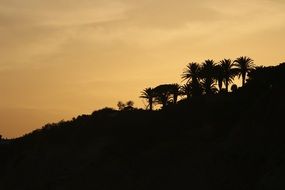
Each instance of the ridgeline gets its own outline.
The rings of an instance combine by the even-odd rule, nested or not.
[[[90,115],[82,115],[70,121],[65,121],[55,124],[49,124],[20,138],[9,140],[0,140],[0,188],[4,190],[59,190],[97,189],[101,190],[122,189],[136,190],[181,189],[188,189],[209,190],[213,189],[228,190],[264,190],[285,189],[284,177],[285,165],[285,127],[284,123],[285,91],[285,63],[272,67],[259,67],[249,73],[247,81],[243,87],[237,89],[233,92],[206,94],[183,99],[174,104],[165,105],[161,110],[124,109],[120,111],[109,108],[96,111]]]

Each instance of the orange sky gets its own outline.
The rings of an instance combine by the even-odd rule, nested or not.
[[[128,0],[48,0],[0,0],[0,104],[0,134],[6,137],[16,137],[40,127],[49,122],[56,122],[62,119],[69,119],[80,114],[87,113],[106,106],[115,107],[118,101],[134,100],[136,106],[143,107],[142,101],[138,98],[142,89],[164,83],[181,83],[180,75],[187,63],[194,61],[200,62],[209,58],[218,61],[223,58],[235,58],[239,56],[248,56],[255,60],[256,65],[275,65],[285,60],[284,53],[285,35],[285,2],[281,0],[142,0],[138,1]]]

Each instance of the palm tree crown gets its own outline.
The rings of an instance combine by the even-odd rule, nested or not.
[[[186,81],[189,82],[191,81],[195,83],[198,82],[198,81],[200,77],[200,69],[201,69],[198,63],[194,62],[190,63],[189,63],[184,71],[182,75],[182,79],[184,80],[188,80]]]
[[[188,82],[190,83],[187,83],[182,86],[181,85],[180,93],[181,91],[181,95],[183,95],[187,97],[187,99],[190,99],[191,95],[192,97],[193,90],[192,85],[193,87],[192,82]]]
[[[153,98],[155,97],[154,90],[151,88],[145,88],[141,93],[140,99],[141,98],[147,99],[148,103],[148,105],[147,108],[148,106],[151,111],[153,108]]]
[[[175,104],[177,103],[178,97],[180,94],[180,87],[181,89],[180,85],[175,83],[176,84],[170,84],[169,86],[169,90],[172,95],[172,96],[173,101],[171,101]]]
[[[203,83],[202,81],[203,87],[204,89],[206,94],[210,94],[214,93],[212,87],[215,86],[215,71],[216,65],[214,61],[215,60],[208,60],[210,59],[206,60],[202,63],[201,74],[202,79],[203,77]]]
[[[182,75],[182,79],[185,80],[187,80],[187,84],[190,84],[191,82],[192,94],[193,96],[197,96],[201,95],[201,86],[199,81],[201,77],[201,68],[199,64],[195,62],[193,62],[188,64]]]
[[[247,73],[255,68],[255,66],[252,59],[248,57],[244,56],[242,56],[238,58],[234,61],[234,66],[235,66],[238,73],[239,78],[241,75],[242,79],[242,86],[244,86]]]
[[[220,61],[221,68],[223,77],[223,81],[225,85],[226,89],[227,93],[228,92],[228,88],[229,84],[233,82],[233,80],[236,75],[235,69],[233,67],[234,65],[232,61],[230,60],[232,59],[224,59]]]
[[[155,94],[155,101],[161,104],[162,104],[162,108],[164,108],[168,105],[172,94],[170,90],[171,89],[170,84],[163,84],[158,86],[153,89]]]

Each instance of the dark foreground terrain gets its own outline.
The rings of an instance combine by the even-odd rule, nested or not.
[[[0,190],[60,190],[97,189],[102,190],[119,189],[142,190],[175,189],[264,190],[285,189],[285,127],[284,123],[285,95],[284,81],[285,74],[284,64],[277,67],[262,71],[245,86],[234,93],[198,97],[183,101],[159,111],[146,111],[142,110],[120,111],[109,109],[98,110],[91,115],[84,115],[70,121],[47,125],[41,129],[14,140],[2,140],[0,147]]]

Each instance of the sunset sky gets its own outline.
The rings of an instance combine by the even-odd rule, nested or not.
[[[143,103],[139,96],[142,89],[164,83],[181,83],[181,74],[188,62],[196,61],[200,62],[206,59],[213,59],[217,61],[224,58],[235,58],[241,56],[250,56],[257,65],[275,65],[284,61],[285,27],[285,0],[123,0],[0,0],[0,133],[5,137],[17,137],[40,127],[49,122],[57,122],[62,119],[69,119],[80,114],[88,114],[95,110],[106,106],[115,108],[118,101],[133,100],[138,107],[143,107]]]

